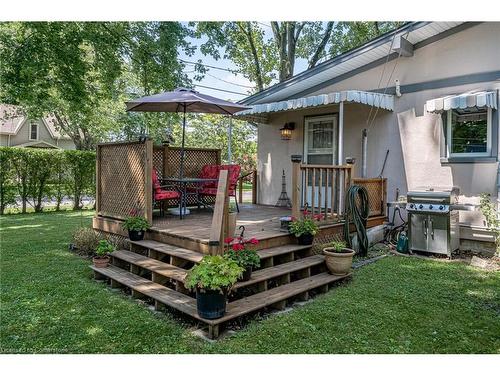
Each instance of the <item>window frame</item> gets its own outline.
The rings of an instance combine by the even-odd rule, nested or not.
[[[332,120],[334,127],[336,138],[334,137],[333,141],[332,154],[333,165],[337,165],[339,161],[335,162],[337,156],[340,139],[339,141],[338,127],[339,129],[339,117],[338,113],[329,113],[327,114],[316,115],[310,116],[304,116],[303,147],[303,153],[304,163],[309,164],[308,157],[308,149],[309,141],[308,130],[310,122],[326,120]],[[325,152],[323,153],[319,152],[318,155],[323,155],[330,154]]]
[[[39,124],[35,121],[31,121],[29,125],[29,140],[30,140],[34,141],[39,140]],[[32,138],[32,127],[35,126],[36,128],[36,138]]]
[[[479,152],[457,153],[451,153],[452,143],[452,137],[451,133],[452,129],[452,109],[446,111],[446,129],[445,133],[446,139],[446,158],[451,159],[457,159],[457,160],[469,158],[488,158],[492,156],[492,140],[493,136],[492,131],[492,109],[487,107],[487,148],[486,152]]]

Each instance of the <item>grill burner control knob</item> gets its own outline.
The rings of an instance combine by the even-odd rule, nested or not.
[[[413,209],[414,208],[414,204],[410,204],[410,208]]]
[[[423,205],[421,203],[419,206],[419,209],[423,209]]]
[[[442,206],[439,206],[439,209],[442,210],[444,209],[444,206],[440,205]]]
[[[430,206],[429,204],[429,209],[432,209],[433,207],[432,203]]]

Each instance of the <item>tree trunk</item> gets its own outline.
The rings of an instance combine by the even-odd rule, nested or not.
[[[315,66],[321,57],[321,56],[324,51],[330,37],[334,24],[334,22],[328,22],[325,32],[323,35],[322,39],[311,59],[310,59],[308,68],[311,68]]]
[[[246,30],[239,22],[238,25],[241,31],[246,35],[251,51],[255,66],[256,84],[257,82],[258,91],[262,91],[264,88],[262,72],[258,55],[252,33],[252,28],[250,22],[246,22]]]

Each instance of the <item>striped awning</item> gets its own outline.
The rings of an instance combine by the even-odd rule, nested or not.
[[[363,104],[374,107],[392,111],[394,110],[394,95],[354,90],[348,90],[346,91],[336,92],[314,96],[300,98],[283,101],[260,104],[255,105],[250,109],[236,113],[235,116],[251,121],[263,123],[267,123],[267,117],[270,113],[286,111],[291,111],[327,105],[338,104],[341,102],[350,102]]]
[[[427,112],[438,113],[452,109],[467,109],[488,108],[497,109],[497,100],[495,91],[491,91],[487,92],[471,92],[458,95],[452,95],[440,98],[429,100],[426,103],[426,108]]]

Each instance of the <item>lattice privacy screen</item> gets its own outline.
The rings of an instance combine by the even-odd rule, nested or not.
[[[352,184],[357,185],[363,186],[367,189],[368,193],[368,197],[370,210],[369,216],[385,215],[386,211],[386,185],[387,181],[386,178],[352,178]]]
[[[152,194],[146,194],[146,178],[151,176],[146,176],[146,164],[147,148],[146,143],[137,143],[119,143],[98,145],[97,162],[97,211],[99,215],[120,218],[128,217],[133,209],[139,210],[143,215],[146,211],[147,207],[147,198]]]

